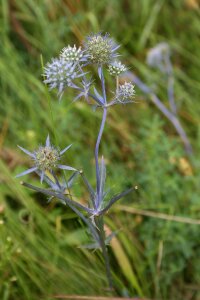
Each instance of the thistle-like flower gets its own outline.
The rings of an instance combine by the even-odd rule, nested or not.
[[[73,62],[70,62],[61,57],[62,58],[56,58],[52,59],[51,63],[48,63],[46,67],[44,69],[44,74],[45,78],[44,83],[49,85],[50,89],[57,88],[58,88],[58,93],[61,99],[61,97],[63,93],[65,88],[68,86],[73,86],[73,80],[84,75],[77,67],[77,64]]]
[[[103,35],[99,33],[98,34],[94,34],[88,37],[84,45],[86,52],[86,53],[89,57],[88,59],[90,63],[93,63],[99,65],[107,64],[111,63],[112,60],[118,56],[116,52],[116,51],[119,47],[119,46],[115,44],[113,40],[110,38],[108,34]]]
[[[147,54],[147,64],[152,67],[157,68],[162,72],[166,72],[168,69],[169,60],[170,54],[170,49],[169,45],[165,42],[164,42],[157,44],[154,48],[150,49]]]
[[[65,165],[59,164],[60,159],[61,161],[61,156],[72,146],[70,145],[66,147],[66,148],[61,151],[57,148],[51,145],[49,136],[47,136],[46,142],[45,146],[41,146],[36,150],[34,152],[30,152],[27,150],[19,146],[18,147],[32,158],[34,162],[34,166],[31,168],[17,175],[16,177],[20,177],[33,172],[37,172],[39,173],[41,178],[41,182],[42,182],[46,171],[52,172],[53,170],[57,168],[67,170],[76,171],[76,169]]]
[[[81,62],[86,61],[86,57],[85,57],[83,52],[80,46],[78,49],[75,44],[74,47],[71,47],[69,44],[68,46],[62,49],[60,56],[61,57],[66,61],[71,62]]]
[[[127,70],[126,66],[119,61],[116,61],[115,59],[115,61],[108,65],[108,70],[110,74],[110,75],[114,76],[118,76],[122,73],[126,71],[127,71]]]
[[[133,102],[135,97],[135,86],[130,82],[125,82],[124,84],[120,85],[119,86],[119,87],[116,94],[116,101],[122,103],[126,103]]]

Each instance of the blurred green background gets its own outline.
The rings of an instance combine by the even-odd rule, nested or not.
[[[82,101],[71,104],[73,94],[69,89],[59,104],[55,92],[48,94],[42,82],[40,58],[42,54],[45,63],[58,54],[63,47],[69,44],[80,44],[86,35],[97,31],[109,32],[121,46],[122,60],[147,84],[154,87],[163,102],[168,107],[165,82],[160,78],[160,74],[146,66],[146,55],[149,49],[164,40],[171,46],[175,80],[175,97],[181,122],[193,146],[193,155],[189,159],[185,153],[182,143],[173,126],[140,90],[136,87],[137,103],[121,107],[117,106],[110,109],[100,151],[106,158],[108,173],[108,185],[118,192],[133,184],[139,189],[112,208],[106,218],[107,231],[120,229],[109,250],[117,296],[144,296],[153,299],[188,300],[200,300],[200,225],[159,219],[160,213],[200,220],[200,169],[200,83],[199,79],[200,59],[200,4],[198,0],[103,0],[99,1],[63,0],[1,0],[0,21],[1,44],[0,49],[0,70],[1,76],[0,89],[0,278],[0,300],[54,299],[53,295],[63,294],[90,295],[110,295],[105,291],[106,281],[103,262],[99,253],[78,248],[89,239],[84,226],[71,211],[55,202],[48,204],[45,197],[24,188],[14,176],[29,166],[30,162],[17,147],[18,144],[31,150],[43,143],[48,133],[56,132],[58,143],[61,148],[73,142],[73,146],[66,156],[68,164],[84,169],[90,183],[95,184],[93,152],[97,132],[101,116],[99,111],[94,112]],[[83,202],[87,199],[87,195],[78,180],[73,191],[75,196]],[[23,179],[33,184],[40,185],[38,179],[34,174]],[[155,213],[154,217],[144,215],[144,211]],[[112,87],[112,81],[108,76],[107,83]],[[133,208],[140,210],[136,215]]]

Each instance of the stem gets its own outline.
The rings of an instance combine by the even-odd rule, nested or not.
[[[105,264],[107,278],[109,287],[112,291],[113,287],[112,278],[110,266],[109,258],[106,245],[105,242],[104,222],[102,215],[101,217],[96,217],[96,223],[98,227],[99,231],[99,239]]]
[[[119,76],[117,76],[116,79],[116,89],[118,93],[119,85]]]
[[[97,194],[97,198],[96,207],[94,208],[98,209],[100,202],[99,194],[100,190],[100,173],[98,159],[99,152],[99,148],[103,132],[106,119],[107,113],[107,109],[108,108],[104,107],[103,112],[102,121],[100,126],[100,130],[99,131],[95,148],[95,158],[96,172],[96,176]]]
[[[177,109],[174,97],[174,85],[173,68],[170,59],[169,54],[164,57],[166,66],[166,70],[168,83],[167,88],[168,98],[171,110],[174,115],[177,115]]]
[[[177,115],[177,110],[174,98],[174,79],[172,75],[172,74],[168,76],[168,88],[167,86],[168,93],[168,97],[172,113],[175,115]]]
[[[103,69],[101,65],[101,80],[102,90],[104,102],[105,105],[107,102],[106,93],[105,84],[105,80],[103,72]]]
[[[99,132],[98,135],[95,147],[95,156],[96,174],[96,185],[97,197],[95,205],[95,209],[98,209],[100,204],[101,199],[100,198],[100,173],[98,159],[99,152],[99,148],[103,132],[105,124],[107,113],[107,109],[104,105],[103,111],[103,114]],[[105,106],[107,102],[106,97],[105,81],[103,71],[102,65],[100,68],[100,75],[102,90],[103,97]]]
[[[153,93],[151,89],[138,78],[135,74],[131,72],[127,72],[128,77],[141,89],[144,93],[149,95],[152,101],[159,109],[171,123],[172,123],[180,137],[184,145],[186,152],[188,155],[192,155],[193,150],[189,140],[177,116],[173,114],[170,110],[165,107],[165,106],[157,96]]]

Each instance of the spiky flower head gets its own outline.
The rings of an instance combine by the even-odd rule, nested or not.
[[[116,61],[115,59],[115,61],[110,64],[109,63],[108,70],[110,74],[110,75],[114,76],[118,76],[119,75],[127,70],[126,66],[119,61]]]
[[[57,148],[52,145],[51,145],[49,136],[47,136],[46,143],[44,146],[41,146],[33,152],[31,152],[19,146],[18,146],[20,149],[31,157],[34,163],[33,162],[33,167],[17,175],[16,177],[20,177],[27,174],[34,172],[39,172],[41,178],[41,182],[42,182],[46,171],[52,172],[53,170],[57,168],[61,169],[70,170],[76,171],[77,170],[69,166],[59,164],[61,157],[71,146],[71,145],[67,146],[66,148],[61,151]]]
[[[83,57],[85,56],[84,55],[82,50],[81,47],[77,48],[75,44],[74,47],[71,47],[69,44],[67,47],[63,48],[60,55],[65,61],[72,62],[79,62],[84,61],[87,59]]]
[[[118,88],[116,97],[118,102],[123,103],[133,102],[135,97],[135,86],[130,82],[126,82],[123,84],[118,86],[120,87]]]
[[[44,74],[45,78],[44,83],[49,85],[50,89],[58,88],[58,94],[62,96],[62,94],[64,90],[67,86],[72,86],[73,84],[73,80],[84,75],[78,70],[78,69],[76,64],[72,62],[67,61],[63,58],[61,57],[59,58],[53,58],[51,62],[47,64],[45,68],[44,69]]]
[[[88,59],[91,63],[99,65],[108,64],[114,59],[117,55],[115,51],[119,48],[119,46],[115,44],[113,40],[110,38],[108,34],[103,35],[100,33],[96,33],[98,34],[93,34],[87,38],[86,42],[84,44],[85,50],[89,57]]]
[[[58,163],[60,159],[60,154],[58,149],[53,146],[49,145],[50,146],[41,146],[35,151],[35,155],[34,159],[36,167],[40,170],[43,171],[49,171],[57,167]]]
[[[170,54],[170,48],[168,44],[169,43],[163,42],[158,44],[157,45],[149,50],[147,54],[147,64],[152,67],[160,69],[160,71],[164,72],[167,70],[169,62]]]

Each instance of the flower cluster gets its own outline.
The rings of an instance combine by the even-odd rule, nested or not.
[[[61,98],[65,89],[69,87],[76,89],[79,93],[74,99],[74,101],[83,97],[87,100],[90,97],[96,102],[97,106],[111,105],[115,103],[127,103],[132,101],[135,95],[134,86],[130,83],[126,83],[118,88],[117,89],[116,98],[108,105],[105,96],[105,90],[101,96],[94,87],[94,95],[90,90],[93,80],[87,78],[86,74],[83,70],[87,65],[92,64],[97,65],[100,80],[104,80],[103,71],[103,66],[105,66],[111,76],[117,77],[128,70],[126,66],[116,59],[118,55],[116,51],[119,47],[108,34],[96,33],[98,34],[93,34],[87,37],[83,44],[84,49],[75,45],[73,47],[69,45],[67,47],[63,48],[58,58],[53,58],[51,62],[46,65],[44,69],[44,83],[49,85],[50,89],[58,88],[58,94]],[[82,76],[82,81],[77,85],[74,81]]]

